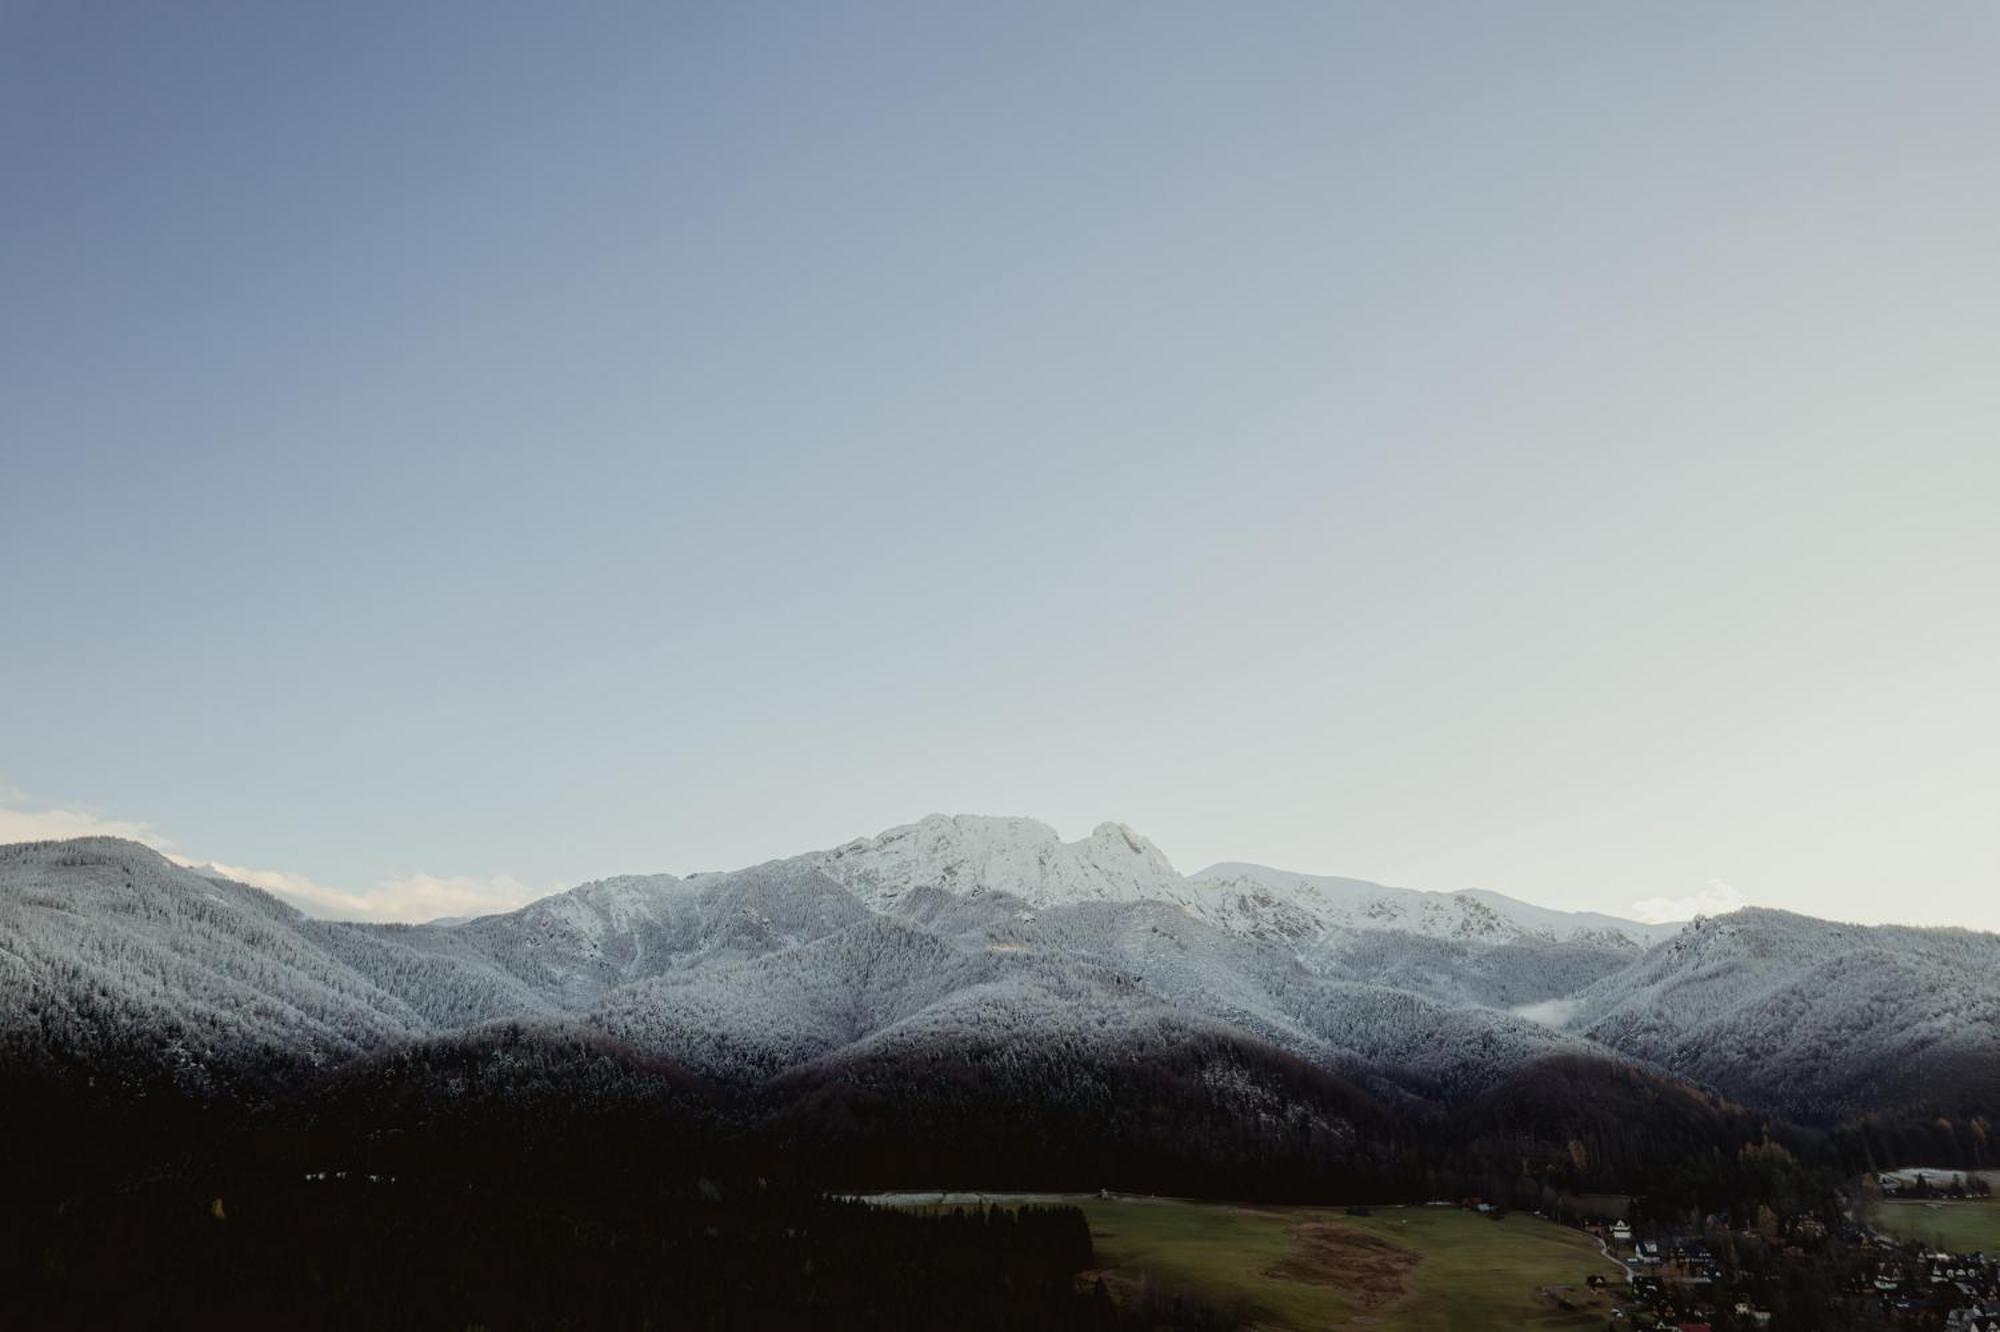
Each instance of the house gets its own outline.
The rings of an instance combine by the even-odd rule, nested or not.
[[[1614,1241],[1620,1243],[1630,1243],[1633,1233],[1629,1224],[1622,1219],[1615,1222],[1611,1228],[1611,1236]]]

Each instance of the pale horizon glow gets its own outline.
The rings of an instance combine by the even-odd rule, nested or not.
[[[1075,838],[1112,819],[1152,837],[1183,872],[1226,859],[1634,917],[1746,902],[1841,920],[2000,927],[2000,81],[2000,8],[1826,4],[888,7],[201,5],[11,5],[0,25],[0,779],[0,842],[100,830],[231,867],[314,911],[377,919],[473,914],[610,874],[724,869],[835,845],[937,812],[1031,815]]]

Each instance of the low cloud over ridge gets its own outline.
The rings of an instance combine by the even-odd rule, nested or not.
[[[306,875],[283,870],[261,869],[189,857],[175,843],[147,822],[114,818],[86,809],[34,808],[24,792],[0,782],[0,844],[100,836],[116,837],[143,843],[184,866],[258,887],[312,916],[329,919],[388,922],[420,922],[444,916],[473,916],[511,910],[543,894],[509,876],[443,876],[420,872],[388,876],[361,890],[323,884]]]
[[[1733,885],[1719,878],[1709,878],[1700,891],[1690,895],[1675,897],[1657,896],[1636,901],[1629,908],[1634,918],[1642,922],[1652,924],[1688,920],[1698,916],[1714,916],[1734,911],[1746,905],[1746,899]]]

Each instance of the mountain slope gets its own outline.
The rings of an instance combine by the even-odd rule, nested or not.
[[[873,915],[813,941],[746,960],[674,971],[614,991],[591,1013],[591,1021],[624,1040],[723,1078],[763,1077],[793,1066],[878,1050],[971,1039],[1020,1045],[1052,1042],[1111,1049],[1144,1025],[1170,1020],[1237,1032],[1387,1089],[1430,1096],[1475,1091],[1524,1061],[1582,1047],[1577,1040],[1490,1009],[1441,1005],[1418,995],[1317,977],[1286,950],[1219,931],[1165,902],[1088,902],[1027,912],[1008,894],[966,899],[922,889],[889,915]]]
[[[453,924],[391,926],[311,921],[256,890],[201,876],[128,842],[42,846],[13,856],[0,932],[0,963],[21,972],[9,989],[15,1039],[32,1043],[38,1022],[67,1056],[92,1049],[92,1031],[127,1032],[199,1067],[298,1057],[338,1061],[368,1050],[508,1020],[576,1021],[716,1076],[753,1082],[792,1068],[970,1039],[1023,1046],[1056,1043],[1107,1051],[1155,1026],[1237,1033],[1405,1097],[1475,1092],[1515,1066],[1580,1043],[1463,997],[1468,988],[1426,973],[1425,985],[1383,986],[1373,976],[1306,958],[1287,941],[1217,925],[1203,886],[1181,878],[1149,842],[1114,824],[1070,845],[1030,820],[933,819],[843,848],[685,880],[663,875],[601,880],[506,913]],[[1463,944],[1454,964],[1476,971],[1481,945]]]
[[[1695,923],[1626,968],[1581,991],[1569,1026],[1607,1046],[1720,1088],[1735,1097],[1810,1121],[1829,1122],[1866,1109],[1993,1108],[2000,1080],[2000,935],[1961,930],[1843,925],[1775,910],[1750,909]]]
[[[581,1013],[614,989],[661,974],[771,952],[816,938],[869,916],[868,911],[808,863],[775,862],[752,869],[682,880],[670,875],[631,876],[586,884],[511,911],[447,926],[330,925],[328,934],[360,935],[372,946],[343,953],[384,987],[395,990],[421,1011],[433,1012],[425,969],[452,965],[491,977],[519,1006],[501,1011],[479,1010],[483,1019],[528,1014]]]
[[[219,1071],[270,1061],[311,1064],[334,1062],[422,1035],[431,1025],[405,1002],[329,954],[317,940],[318,925],[258,889],[198,875],[137,844],[111,837],[0,846],[0,1040],[12,1065],[56,1058],[100,1066],[164,1070],[193,1086]]]
[[[2000,938],[1957,931],[1869,929],[1756,910],[1697,924],[1641,951],[1666,928],[1538,908],[1490,893],[1426,893],[1232,863],[1184,879],[1146,839],[1114,823],[1070,844],[1032,820],[932,817],[871,839],[725,873],[601,880],[496,916],[412,926],[312,921],[258,890],[182,868],[139,845],[105,838],[0,849],[0,1053],[20,1065],[164,1069],[184,1085],[228,1087],[247,1070],[324,1066],[509,1021],[585,1029],[737,1087],[943,1058],[955,1044],[1110,1067],[1165,1038],[1250,1043],[1331,1073],[1389,1103],[1458,1104],[1550,1059],[1636,1060],[1791,1115],[1827,1121],[1876,1108],[1990,1109],[2000,1098]]]

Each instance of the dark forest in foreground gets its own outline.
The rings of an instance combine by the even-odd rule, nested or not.
[[[737,872],[609,880],[460,924],[367,927],[311,919],[256,888],[182,867],[137,844],[101,838],[0,847],[0,1069],[40,1099],[245,1106],[266,1132],[330,1135],[346,1151],[384,1152],[424,1125],[505,1113],[544,1122],[621,1107],[728,1150],[806,1158],[834,1184],[868,1188],[955,1183],[1144,1188],[1203,1195],[1421,1193],[1471,1178],[1484,1194],[1615,1188],[1693,1206],[1715,1172],[1710,1153],[1779,1138],[1803,1162],[1983,1164],[1992,1152],[1981,1120],[2000,1102],[2000,935],[1839,926],[1766,912],[1695,923],[1648,947],[1599,921],[1471,896],[1359,887],[1366,923],[1309,917],[1324,882],[1270,888],[1261,877],[1184,880],[1130,831],[1109,826],[1079,845],[1021,821],[957,818]]]
[[[110,839],[0,847],[0,1258],[0,1326],[1111,1326],[1202,1326],[1228,1320],[1194,1303],[1099,1296],[1088,1228],[1070,1211],[940,1218],[874,1212],[846,1194],[941,1188],[1139,1194],[1332,1206],[1474,1198],[1505,1208],[1574,1215],[1577,1195],[1631,1195],[1634,1220],[1692,1230],[1840,1216],[1855,1178],[1883,1165],[1992,1166],[1994,936],[1840,927],[1762,912],[1692,925],[1648,946],[1598,922],[1480,898],[1358,887],[1370,912],[1414,912],[1402,929],[1319,921],[1260,879],[1184,880],[1128,831],[1109,826],[1080,847],[1014,821],[941,820],[828,852],[725,874],[609,881],[455,926],[357,927],[309,919],[265,893]],[[1046,874],[991,882],[968,877],[996,835]],[[1547,1026],[1510,1010],[1558,1000],[1583,1006],[1587,1025]],[[1109,864],[1161,895],[1127,900]]]
[[[10,1326],[772,1326],[1210,1326],[1223,1316],[1192,1302],[1117,1307],[1076,1275],[1092,1267],[1090,1235],[1073,1208],[926,1218],[843,1202],[842,1192],[899,1187],[1037,1188],[1362,1203],[1477,1194],[1511,1206],[1549,1208],[1575,1192],[1631,1191],[1641,1216],[1833,1214],[1842,1182],[1880,1156],[1931,1159],[1974,1135],[1947,1123],[1806,1130],[1626,1067],[1582,1060],[1540,1064],[1473,1102],[1440,1111],[1390,1110],[1327,1074],[1268,1048],[1198,1043],[1121,1066],[966,1049],[839,1083],[802,1083],[751,1100],[588,1032],[507,1024],[326,1072],[244,1069],[228,1095],[197,1099],[116,1062],[12,1070],[3,1105],[6,1282],[0,1320]],[[1286,1094],[1267,1116],[1246,1115],[1211,1092],[1218,1068]]]

